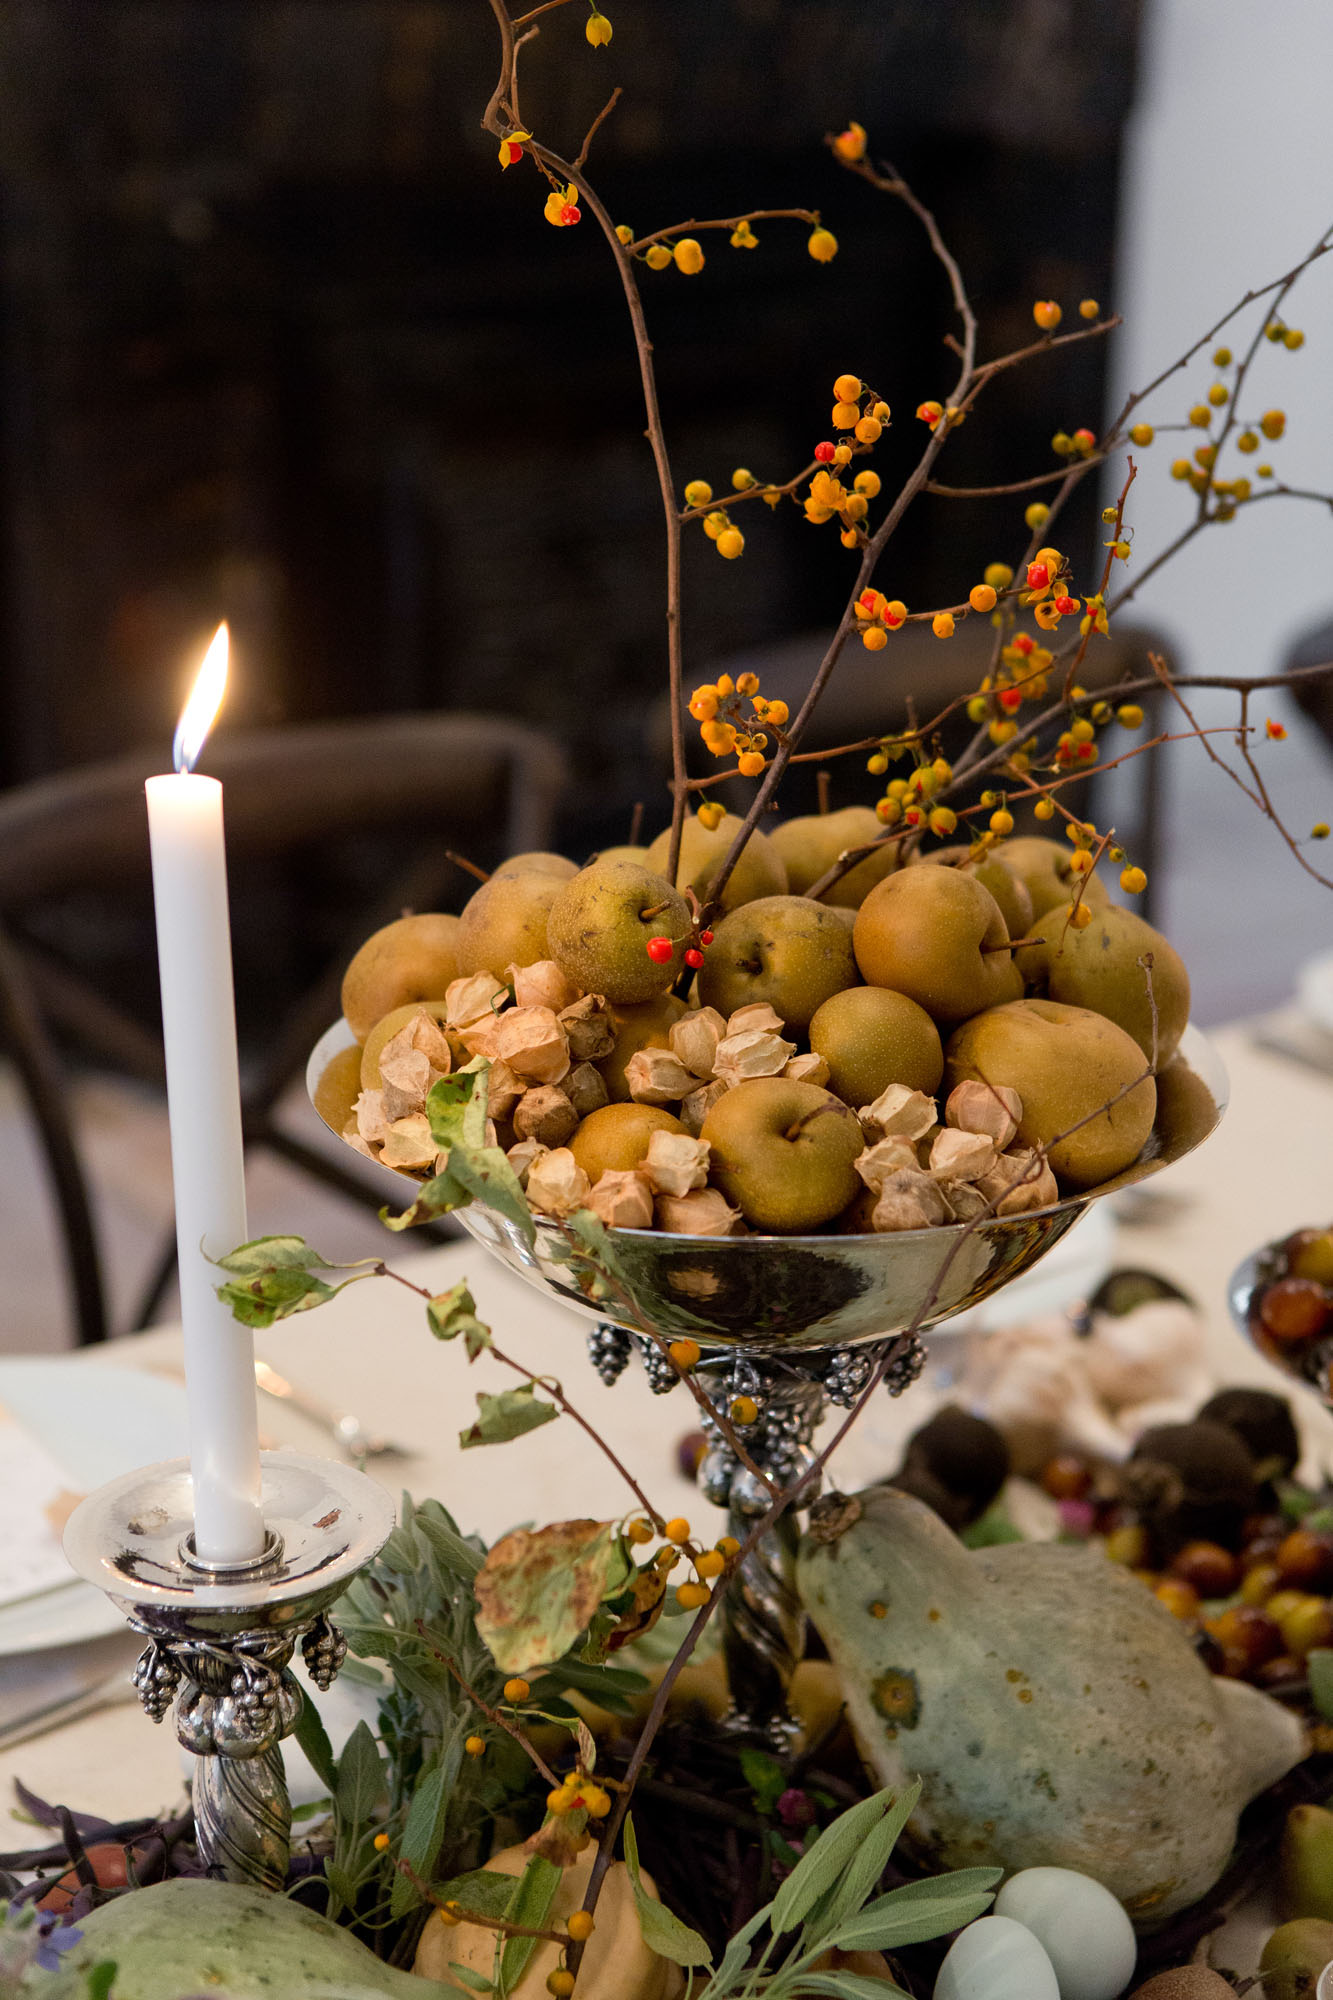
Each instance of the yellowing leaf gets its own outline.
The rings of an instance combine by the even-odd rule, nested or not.
[[[614,1523],[576,1520],[508,1534],[493,1546],[474,1581],[477,1629],[503,1673],[515,1673],[559,1659],[591,1622],[605,1592],[614,1550]]]

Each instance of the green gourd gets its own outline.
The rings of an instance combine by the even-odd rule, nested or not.
[[[105,1960],[116,1961],[115,2000],[181,2000],[181,1996],[218,1992],[230,2000],[437,2000],[450,2000],[457,1989],[387,1966],[347,1930],[283,1896],[235,1884],[201,1879],[173,1879],[131,1892],[103,1905],[78,1923],[84,1941],[62,1957],[60,1972],[41,1988],[45,2000],[83,2000],[85,1972]]]
[[[943,1869],[990,1863],[1012,1871],[1047,1864],[1078,1870],[1104,1883],[1140,1925],[1150,1925],[1197,1900],[1218,1879],[1230,1852],[1240,1808],[1306,1755],[1305,1730],[1282,1706],[1242,1682],[1212,1678],[1180,1625],[1139,1582],[1087,1544],[1015,1543],[969,1552],[928,1507],[895,1489],[874,1488],[852,1498],[832,1496],[814,1509],[797,1565],[799,1591],[837,1669],[861,1752],[882,1786],[919,1774],[924,1790],[906,1836],[924,1860]]]

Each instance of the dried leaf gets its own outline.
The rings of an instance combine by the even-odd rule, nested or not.
[[[478,1354],[491,1344],[491,1330],[477,1317],[474,1299],[465,1282],[461,1281],[449,1290],[432,1298],[427,1305],[428,1324],[436,1338],[447,1340],[462,1336],[470,1360],[475,1360]]]
[[[683,1196],[706,1185],[711,1153],[709,1144],[700,1139],[664,1130],[656,1130],[651,1134],[642,1170],[651,1186],[659,1193],[674,1196]]]
[[[474,1581],[477,1629],[502,1672],[511,1674],[555,1661],[568,1650],[589,1625],[603,1598],[614,1552],[615,1524],[586,1519],[558,1523],[536,1530],[515,1530],[494,1544]]]

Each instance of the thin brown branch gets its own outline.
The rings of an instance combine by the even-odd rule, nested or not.
[[[432,1637],[424,1619],[417,1619],[415,1628],[432,1653],[445,1667],[465,1694],[489,1721],[516,1741],[552,1789],[558,1786],[559,1780],[544,1758],[519,1727],[508,1720],[501,1710],[491,1705],[472,1687],[451,1656]]]
[[[817,212],[802,208],[755,209],[729,218],[691,218],[679,224],[658,230],[635,239],[627,247],[629,255],[637,256],[653,244],[665,242],[696,231],[735,230],[743,223],[773,220],[797,220],[817,227],[820,219]]]
[[[598,130],[615,108],[623,92],[621,86],[616,86],[607,102],[594,119],[586,134],[580,150],[573,163],[574,171],[581,170],[586,163],[592,142]]]
[[[925,489],[929,493],[953,499],[979,499],[999,497],[1036,490],[1066,478],[1068,467],[1059,467],[1028,479],[1005,484],[980,487],[956,487],[933,481],[928,482]],[[1090,454],[1079,462],[1090,470],[1106,461],[1108,454],[1101,452]]]

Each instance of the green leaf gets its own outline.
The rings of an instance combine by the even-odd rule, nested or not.
[[[296,1741],[319,1778],[333,1794],[338,1781],[338,1766],[330,1741],[318,1711],[311,1699],[304,1695],[294,1731]]]
[[[476,1056],[462,1069],[437,1080],[426,1099],[426,1111],[436,1145],[442,1151],[450,1151],[456,1147],[474,1151],[485,1147],[489,1092],[489,1061]]]
[[[829,1826],[782,1885],[772,1904],[771,1924],[776,1935],[795,1928],[813,1910],[818,1900],[850,1871],[865,1843],[886,1818],[897,1819],[894,1790],[885,1789],[844,1812]],[[907,1804],[898,1831],[912,1808]],[[868,1892],[868,1884],[860,1892],[859,1902]],[[875,1882],[884,1862],[869,1880]],[[864,1862],[857,1873],[865,1874]]]
[[[441,1883],[432,1884],[432,1893],[441,1902],[456,1901],[464,1911],[498,1921],[506,1916],[516,1888],[518,1877],[483,1868],[472,1870]]]
[[[890,1855],[919,1799],[922,1784],[918,1781],[903,1789],[883,1818],[866,1834],[846,1870],[815,1914],[822,1931],[834,1926],[858,1911],[878,1885]]]
[[[413,1794],[400,1845],[401,1858],[420,1879],[428,1879],[439,1850],[448,1802],[445,1768],[440,1764],[419,1782]],[[405,1873],[395,1869],[390,1895],[390,1915],[397,1919],[417,1904],[419,1892]]]
[[[493,1994],[496,1990],[493,1983],[474,1970],[465,1967],[454,1961],[450,1961],[448,1969],[452,1975],[470,1990],[482,1994]]]
[[[832,1934],[820,1939],[824,1947],[845,1950],[891,1950],[940,1936],[973,1921],[988,1909],[1003,1871],[991,1868],[975,1868],[910,1883],[887,1893],[839,1926]]]
[[[615,1523],[588,1520],[553,1523],[535,1531],[513,1530],[493,1546],[475,1579],[476,1629],[503,1674],[516,1673],[560,1658],[588,1626],[600,1606],[615,1549]]]
[[[801,1974],[800,1994],[836,2000],[911,2000],[911,1996],[894,1983],[848,1971]]]
[[[452,1520],[438,1503],[427,1501],[417,1512],[414,1523],[415,1532],[428,1543],[446,1572],[459,1581],[470,1582],[482,1564],[485,1552],[476,1548],[460,1534]]]
[[[1326,1719],[1333,1719],[1333,1649],[1323,1648],[1311,1648],[1306,1657],[1306,1662],[1311,1698],[1318,1713]]]
[[[726,1994],[728,1989],[749,1961],[751,1943],[768,1920],[770,1906],[766,1905],[754,1914],[741,1930],[730,1938],[722,1959],[710,1982],[709,1991],[715,1989],[721,1994]]]
[[[470,1428],[459,1435],[460,1448],[464,1449],[509,1441],[553,1420],[559,1413],[556,1405],[536,1398],[534,1384],[525,1384],[517,1389],[506,1390],[494,1395],[478,1392],[478,1419]]]
[[[535,1855],[529,1859],[506,1914],[512,1923],[531,1928],[544,1928],[563,1872],[552,1862]],[[499,1954],[498,1992],[502,1995],[509,1995],[522,1979],[541,1940],[530,1937],[509,1937],[504,1941]]]
[[[339,1673],[339,1681],[384,1690],[386,1683],[383,1674],[360,1659],[350,1658],[344,1661]]]
[[[401,1575],[415,1575],[422,1569],[422,1556],[412,1536],[402,1525],[398,1523],[391,1532],[380,1552],[379,1559],[385,1566]]]
[[[461,1071],[437,1080],[425,1102],[433,1138],[448,1160],[440,1172],[424,1184],[415,1202],[398,1216],[382,1209],[380,1218],[391,1230],[400,1231],[477,1200],[515,1224],[528,1247],[535,1243],[535,1226],[520,1184],[503,1151],[485,1143],[489,1064],[479,1057]]]
[[[223,1256],[213,1260],[218,1267],[241,1277],[251,1277],[275,1270],[288,1269],[305,1271],[338,1268],[315,1251],[299,1236],[272,1235],[251,1240]]]
[[[346,1825],[355,1826],[367,1823],[385,1787],[383,1765],[372,1731],[363,1719],[348,1738],[337,1768],[335,1800],[340,1818]]]
[[[742,1774],[751,1790],[758,1812],[764,1816],[772,1813],[787,1785],[786,1775],[775,1759],[766,1753],[752,1748],[742,1748],[739,1758]]]
[[[85,1988],[86,2000],[109,2000],[118,1969],[117,1962],[108,1960],[99,1962],[85,1974]]]
[[[980,1549],[1024,1541],[1025,1537],[1008,1516],[998,1501],[977,1520],[960,1531],[959,1538],[967,1549]]]
[[[491,1344],[491,1331],[476,1315],[474,1299],[465,1281],[461,1281],[449,1290],[432,1298],[427,1304],[427,1318],[432,1332],[437,1339],[448,1340],[462,1335],[470,1361]]]
[[[637,1844],[631,1815],[627,1815],[623,1828],[623,1843],[626,1866],[630,1877],[643,1940],[654,1953],[688,1969],[697,1966],[711,1966],[711,1953],[704,1939],[646,1891],[642,1884]]]

